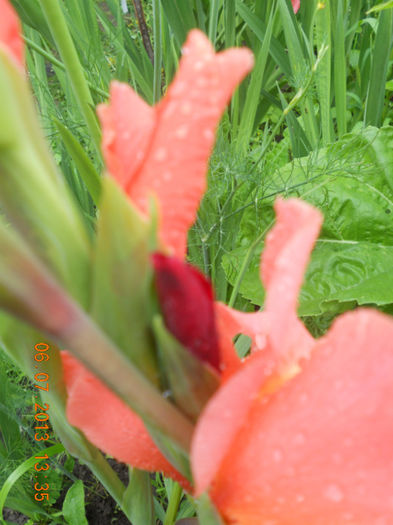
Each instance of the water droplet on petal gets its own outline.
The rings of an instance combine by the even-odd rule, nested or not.
[[[338,502],[342,501],[343,497],[343,494],[341,490],[337,485],[333,484],[332,484],[328,486],[324,492],[324,496],[329,500],[333,502]]]
[[[273,460],[278,463],[279,462],[281,462],[283,458],[283,455],[281,451],[282,450],[276,449],[273,452]]]

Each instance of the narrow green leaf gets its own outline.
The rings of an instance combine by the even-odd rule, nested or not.
[[[206,365],[180,344],[166,329],[160,316],[156,316],[153,322],[153,328],[160,350],[160,358],[167,379],[169,388],[175,402],[183,411],[188,416],[196,421],[203,408],[219,386],[219,379],[212,369]]]
[[[334,24],[335,30],[333,31],[334,51],[334,91],[336,110],[336,119],[339,139],[347,130],[347,120],[346,116],[347,110],[347,105],[346,101],[347,95],[347,74],[345,50],[345,22],[343,4],[343,0],[337,0],[337,8],[336,19]]]
[[[130,480],[123,497],[123,505],[128,511],[128,515],[131,519],[133,525],[155,525],[154,505],[150,474],[150,473],[133,468],[130,468]]]
[[[316,73],[316,81],[318,92],[322,138],[323,146],[333,141],[332,129],[333,125],[331,115],[331,64],[332,58],[331,21],[330,0],[325,0],[324,7],[318,9],[315,19],[316,43],[319,53],[322,47],[326,47],[326,52],[321,60]]]
[[[148,330],[151,315],[149,301],[152,272],[149,257],[150,228],[148,224],[142,220],[138,212],[132,206],[123,191],[112,178],[106,177],[103,181],[99,220],[98,218],[92,282],[92,300],[91,313],[93,317],[129,358],[153,383],[158,384],[158,372],[155,361],[153,346]]]
[[[32,96],[29,91],[26,78],[0,49],[0,173],[0,204],[5,215],[22,234],[26,241],[39,256],[54,272],[75,298],[86,306],[88,302],[88,291],[90,256],[90,245],[82,218],[64,181],[59,175],[48,150],[39,127]]]
[[[263,45],[267,29],[263,21],[256,16],[241,0],[236,0],[236,7],[239,14],[249,27],[256,35]],[[289,78],[292,73],[291,68],[285,48],[274,36],[271,37],[270,54],[285,75]]]
[[[73,159],[81,177],[90,193],[95,203],[97,204],[99,200],[101,187],[101,179],[92,162],[78,141],[74,136],[69,129],[64,126],[59,120],[55,119],[53,120],[55,125],[72,159]]]
[[[381,125],[382,114],[384,105],[386,77],[390,58],[390,52],[392,47],[393,31],[393,8],[380,12],[379,20],[372,57],[372,65],[368,89],[365,113],[365,123],[377,126]]]
[[[246,152],[253,132],[255,119],[258,107],[261,92],[263,85],[263,80],[270,47],[273,30],[274,11],[272,11],[271,16],[268,22],[265,37],[257,55],[255,64],[247,91],[246,99],[243,110],[239,127],[237,141],[237,147],[239,152]]]
[[[4,483],[0,491],[0,517],[4,516],[3,515],[3,509],[8,495],[13,486],[22,475],[34,467],[34,465],[37,461],[34,455],[25,461],[20,465],[12,472]],[[58,444],[45,448],[45,453],[50,457],[58,454],[64,451],[64,447],[59,442]]]
[[[207,495],[206,493],[199,498],[197,502],[199,525],[224,525],[224,524],[219,515],[217,511]]]
[[[379,12],[383,10],[389,9],[393,7],[393,0],[389,0],[389,1],[373,6],[371,9],[366,12],[367,15],[372,13]]]

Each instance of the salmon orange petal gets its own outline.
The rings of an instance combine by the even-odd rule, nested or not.
[[[147,471],[161,471],[166,475],[182,483],[184,487],[189,488],[188,482],[177,472],[161,453],[152,440],[146,429],[142,420],[121,400],[71,355],[66,351],[62,351],[61,355],[67,394],[66,414],[70,424],[81,430],[94,445],[117,460]]]
[[[113,80],[110,89],[110,101],[108,105],[102,104],[97,107],[97,112],[100,119],[102,130],[102,149],[107,169],[125,191],[130,184],[133,177],[140,167],[146,155],[156,122],[156,111],[140,98],[130,86]]]
[[[238,435],[243,428],[247,428],[247,419],[261,386],[265,383],[275,367],[275,361],[263,353],[257,352],[249,358],[239,372],[233,374],[211,399],[207,405],[198,421],[194,434],[191,451],[191,459],[195,488],[195,494],[198,496],[205,491],[216,477],[224,460],[235,442]]]
[[[265,247],[262,257],[261,272],[262,279],[266,289],[265,311],[269,315],[270,327],[269,339],[275,351],[287,362],[292,363],[303,357],[308,356],[314,343],[313,339],[298,318],[296,313],[299,293],[311,252],[317,238],[322,222],[322,214],[316,209],[310,205],[297,199],[277,199],[275,204],[276,218],[276,224],[267,236]]]
[[[228,523],[240,525],[258,525],[272,523],[279,525],[329,525],[336,524],[365,525],[387,525],[393,522],[393,370],[393,320],[379,312],[364,309],[342,315],[334,324],[329,333],[318,342],[310,360],[303,363],[303,370],[270,398],[255,398],[244,423],[223,462],[211,490],[213,500]],[[211,441],[211,426],[206,423],[211,407],[210,403],[199,424],[198,443]],[[237,373],[222,389],[231,389],[233,399],[242,398],[242,389],[247,386],[246,376],[239,383],[237,391],[234,387]],[[198,485],[200,478],[198,461],[203,454],[193,455],[193,465]],[[219,395],[225,402],[225,392],[221,390],[215,396],[215,413],[220,412]],[[254,374],[251,367],[238,373]],[[221,403],[221,410],[230,410],[230,405]],[[249,406],[249,390],[243,398]]]
[[[208,161],[214,145],[216,127],[235,87],[252,68],[253,60],[251,52],[246,49],[233,49],[216,54],[207,37],[200,30],[191,30],[184,46],[178,72],[167,93],[157,107],[157,120],[153,136],[143,163],[138,172],[130,180],[127,190],[128,195],[142,212],[148,213],[150,195],[155,194],[158,198],[160,213],[160,238],[164,245],[172,249],[174,255],[183,258],[186,253],[187,232],[195,220],[198,206],[206,188],[206,177]]]
[[[297,13],[300,7],[300,0],[292,0],[292,5],[295,13]]]
[[[0,46],[4,46],[8,53],[10,53],[14,60],[23,68],[24,66],[24,47],[21,35],[21,25],[16,12],[8,0],[0,0]]]

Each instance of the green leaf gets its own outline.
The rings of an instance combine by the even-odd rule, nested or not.
[[[131,518],[133,525],[155,525],[156,522],[154,514],[154,505],[151,482],[150,477],[150,473],[133,468],[130,471],[130,480],[123,497],[123,505],[128,511],[127,515]]]
[[[297,159],[279,171],[269,189],[283,185],[282,193],[287,196],[299,196],[321,209],[324,215],[324,224],[312,256],[300,297],[299,314],[306,316],[317,315],[327,312],[337,312],[354,304],[373,304],[382,306],[393,303],[392,270],[393,262],[393,232],[392,228],[393,198],[392,170],[393,162],[393,128],[387,127],[380,130],[368,128],[359,134],[347,135],[338,143],[302,159]],[[223,266],[229,280],[234,286],[249,251],[249,244],[262,228],[266,227],[272,215],[272,200],[264,205],[263,218],[257,229],[252,213],[246,214],[242,221],[243,244],[223,257]],[[249,263],[240,285],[240,293],[255,304],[263,304],[264,293],[259,274],[260,254],[264,245],[261,241],[258,251]]]
[[[89,267],[90,263],[90,245],[81,215],[63,180],[59,175],[48,150],[39,127],[33,99],[28,87],[25,76],[16,68],[14,63],[0,49],[0,204],[3,212],[38,256],[48,265],[76,299],[86,307],[88,302]]]
[[[381,11],[379,18],[378,25],[372,57],[372,64],[368,89],[365,113],[365,123],[377,126],[381,124],[382,114],[384,106],[385,92],[385,85],[390,58],[390,53],[392,48],[393,34],[393,9]]]
[[[160,358],[171,394],[175,402],[183,411],[188,416],[196,421],[202,410],[210,398],[219,387],[219,379],[216,373],[181,345],[166,329],[161,317],[157,315],[153,322],[153,327],[155,335],[157,339],[160,351]]]
[[[84,490],[84,486],[82,480],[77,480],[69,489],[65,497],[62,509],[64,517],[68,525],[88,525],[88,520],[87,522],[85,511]]]
[[[219,515],[217,511],[207,495],[206,493],[199,498],[197,502],[199,525],[224,525],[224,524]]]
[[[149,302],[152,273],[149,256],[150,227],[132,206],[123,191],[112,178],[107,177],[103,180],[102,195],[97,231],[93,272],[91,315],[135,365],[154,383],[158,384],[158,371],[156,366],[153,343],[148,330],[150,324],[151,308]]]
[[[21,476],[26,472],[33,468],[35,463],[37,462],[35,455],[25,461],[20,465],[12,472],[4,483],[0,491],[0,516],[4,515],[3,514],[3,509],[9,493],[12,487]],[[64,450],[64,446],[59,443],[58,444],[45,448],[45,453],[50,457],[58,454]]]
[[[58,130],[69,154],[74,161],[80,175],[91,195],[95,203],[97,204],[99,200],[101,187],[101,180],[92,162],[78,141],[69,130],[58,120],[54,118],[54,123]]]
[[[388,9],[393,8],[393,0],[389,0],[389,1],[382,3],[372,7],[371,9],[366,12],[366,14],[369,14],[375,12],[380,12],[380,11]]]

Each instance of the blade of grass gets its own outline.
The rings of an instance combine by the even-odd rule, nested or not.
[[[336,19],[334,24],[335,30],[333,31],[334,53],[334,89],[336,112],[337,129],[339,139],[347,130],[347,118],[346,120],[347,105],[346,101],[347,95],[347,75],[345,49],[345,21],[343,5],[343,0],[337,0],[337,8]]]
[[[4,483],[0,491],[0,520],[2,520],[4,504],[5,504],[8,494],[18,479],[25,473],[34,467],[37,462],[35,455],[25,461],[20,465],[12,472]],[[48,457],[51,457],[60,453],[64,451],[64,448],[62,444],[58,443],[58,444],[45,448],[45,452]]]
[[[318,8],[315,19],[315,28],[317,49],[320,50],[323,45],[327,48],[326,52],[320,63],[316,76],[316,80],[320,111],[320,117],[322,137],[322,144],[325,145],[333,141],[333,136],[332,132],[333,126],[331,115],[331,63],[332,59],[331,44],[331,21],[330,0],[326,0],[322,7]]]
[[[393,29],[393,8],[380,12],[378,27],[375,39],[375,43],[373,51],[371,71],[368,89],[364,121],[366,125],[380,126],[381,122],[385,96],[385,88],[386,76],[390,58],[390,53],[392,45]]]
[[[211,0],[210,3],[210,7],[208,21],[209,19],[209,25],[208,36],[214,47],[216,41],[218,21],[218,16],[220,5],[220,0]]]
[[[70,155],[74,161],[80,175],[90,193],[91,196],[97,205],[99,202],[101,187],[101,179],[88,155],[86,153],[81,145],[68,128],[67,128],[58,120],[54,118],[54,123]]]
[[[237,136],[237,148],[240,153],[246,152],[250,140],[253,132],[255,119],[259,103],[261,90],[263,85],[263,79],[269,51],[273,28],[274,12],[272,9],[263,43],[258,53],[255,66],[253,70],[247,92],[245,104],[243,109]]]
[[[93,110],[94,104],[87,81],[67,25],[62,9],[58,0],[39,0],[39,1],[64,64],[76,99],[90,134],[91,139],[94,146],[99,157],[101,156],[101,135],[99,125]]]

